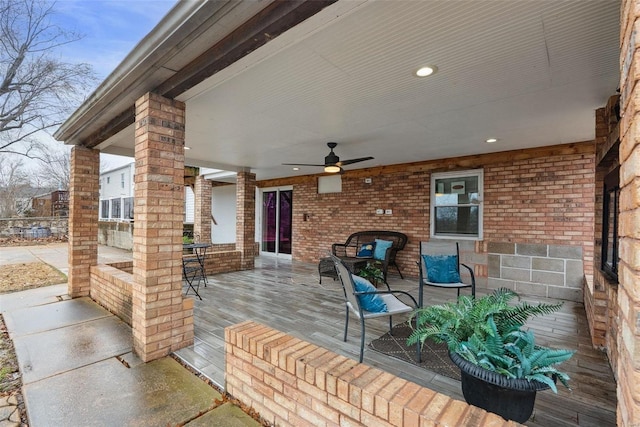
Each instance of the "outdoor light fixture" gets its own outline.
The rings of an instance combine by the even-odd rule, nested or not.
[[[438,67],[431,65],[428,66],[424,66],[420,68],[415,72],[416,76],[421,77],[426,77],[436,73]]]
[[[493,143],[497,142],[499,140],[496,138],[489,138],[485,140],[485,142],[490,144]]]
[[[336,173],[340,172],[341,168],[339,166],[335,165],[327,165],[324,167],[324,171],[328,173]]]
[[[301,168],[297,167],[294,167],[292,169],[295,171],[297,171]]]

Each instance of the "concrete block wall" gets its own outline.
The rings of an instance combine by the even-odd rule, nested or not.
[[[226,390],[245,404],[253,408],[264,418],[274,425],[285,427],[316,426],[431,426],[456,427],[464,425],[503,427],[520,425],[498,416],[364,364],[257,323],[249,321],[225,328]]]
[[[133,234],[134,222],[100,221],[98,225],[98,244],[129,250],[133,250]]]
[[[519,243],[509,243],[489,242],[488,247],[488,289],[507,288],[524,295],[540,296],[582,302],[583,298],[584,272],[582,247],[575,246]]]
[[[410,277],[418,277],[417,265],[419,242],[429,240],[430,230],[430,178],[432,173],[438,172],[482,168],[484,172],[484,236],[482,241],[470,242],[476,255],[467,252],[465,261],[473,266],[480,288],[487,285],[487,243],[502,242],[576,246],[582,249],[584,274],[591,275],[593,270],[594,172],[595,148],[593,141],[533,149],[348,171],[342,175],[342,193],[317,194],[317,176],[306,176],[258,182],[259,187],[272,187],[292,185],[294,189],[293,220],[293,259],[314,263],[329,250],[333,242],[344,242],[353,231],[370,229],[399,231],[407,234],[409,240],[405,250],[398,253],[397,260],[403,273]],[[376,215],[377,208],[392,209],[392,215]],[[371,178],[371,183],[366,183],[365,178]]]

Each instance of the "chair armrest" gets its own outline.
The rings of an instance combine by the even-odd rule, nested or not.
[[[332,245],[332,254],[339,257],[344,256],[342,257],[347,256],[346,253],[347,244],[335,243],[333,244]]]
[[[472,268],[465,264],[461,263],[460,264],[460,265],[466,268],[470,274],[472,285],[473,286],[475,287],[475,276]]]
[[[383,290],[379,291],[370,291],[358,292],[354,292],[354,295],[359,295],[380,294],[403,294],[409,297],[412,301],[415,307],[418,308],[418,306],[417,302],[413,296],[407,292],[406,291],[394,290],[390,290],[386,291]]]

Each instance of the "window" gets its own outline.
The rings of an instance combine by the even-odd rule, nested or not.
[[[111,183],[110,182],[110,177],[107,177],[106,180],[107,184]]]
[[[435,173],[431,175],[431,237],[442,238],[469,239],[482,239],[482,231],[483,169],[457,172]]]
[[[618,247],[618,225],[619,203],[620,190],[619,183],[619,167],[607,175],[604,180],[603,201],[603,222],[602,249],[601,260],[602,258],[601,268],[603,272],[611,276],[617,281],[618,279],[618,264],[619,260]]]
[[[121,199],[111,199],[111,218],[114,219],[120,219],[121,217]]]
[[[121,188],[124,189],[125,187],[125,175],[123,172],[121,175]]]
[[[134,208],[133,197],[129,197],[127,198],[123,198],[123,217],[124,219],[133,220],[134,218]]]
[[[103,200],[101,201],[100,218],[104,219],[108,219],[109,217],[109,200]]]

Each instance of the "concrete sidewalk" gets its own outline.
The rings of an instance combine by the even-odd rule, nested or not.
[[[130,327],[88,298],[70,299],[67,294],[67,284],[62,284],[24,291],[0,295],[0,309],[15,347],[23,383],[22,393],[31,427],[54,426],[165,426],[169,425],[242,427],[260,425],[239,408],[229,404],[217,405],[221,395],[173,359],[168,357],[144,364],[132,352],[132,336]],[[22,247],[0,248],[0,263],[7,264],[40,260],[56,267],[66,258],[65,247],[46,248]]]

